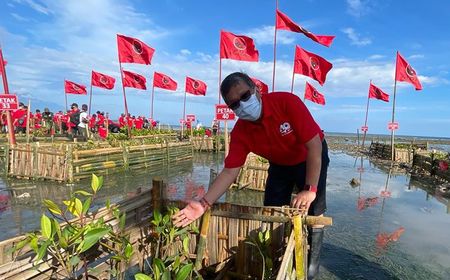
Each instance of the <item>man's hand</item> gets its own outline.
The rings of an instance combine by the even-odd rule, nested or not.
[[[292,207],[300,209],[302,208],[308,210],[310,206],[310,205],[314,200],[316,197],[316,193],[311,191],[300,191],[292,201],[291,204]]]
[[[190,201],[186,207],[172,216],[172,220],[173,220],[175,226],[180,227],[184,227],[188,225],[203,215],[206,210],[199,201]]]

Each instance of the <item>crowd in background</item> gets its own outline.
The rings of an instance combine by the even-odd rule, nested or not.
[[[136,116],[121,114],[117,121],[114,121],[109,118],[108,113],[97,111],[96,113],[89,115],[88,110],[88,106],[84,104],[79,108],[77,103],[71,104],[71,108],[65,113],[62,111],[52,112],[46,107],[42,113],[38,108],[33,112],[30,111],[28,118],[28,107],[22,103],[19,103],[19,108],[11,112],[12,122],[16,133],[26,133],[27,127],[31,132],[39,130],[45,135],[64,134],[68,134],[74,136],[83,136],[90,139],[93,136],[97,136],[103,139],[107,137],[108,132],[117,133],[123,128],[127,126],[136,130],[149,129],[153,129],[158,125],[158,121],[142,116]],[[1,133],[8,133],[6,111],[1,111]],[[218,122],[214,120],[211,126],[212,132],[209,128],[205,129],[205,136],[215,135],[218,128]],[[190,130],[192,125],[189,121],[183,124],[186,129]],[[201,123],[197,123],[197,130],[202,128]]]

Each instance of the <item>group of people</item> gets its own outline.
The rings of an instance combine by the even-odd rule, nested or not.
[[[79,108],[77,103],[72,103],[70,109],[65,114],[62,110],[54,113],[47,108],[42,112],[37,108],[34,113],[30,111],[28,116],[28,107],[22,103],[19,103],[19,108],[11,113],[13,126],[16,133],[26,133],[27,127],[29,131],[42,130],[44,134],[51,135],[57,133],[61,134],[80,135],[88,138],[96,134],[101,138],[106,138],[109,132],[117,133],[122,128],[128,126],[139,130],[155,128],[159,122],[142,116],[134,116],[122,114],[116,122],[109,118],[108,113],[98,111],[90,116],[88,112],[88,106],[84,104]],[[7,133],[8,129],[6,111],[2,111],[0,124],[2,133]]]

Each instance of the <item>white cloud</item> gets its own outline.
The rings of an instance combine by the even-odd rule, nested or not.
[[[182,49],[180,52],[181,54],[187,56],[191,54],[191,51],[190,51],[186,49]]]
[[[243,34],[250,37],[254,39],[257,45],[270,44],[274,44],[274,26],[263,26],[259,28],[254,28],[249,30]],[[293,44],[295,41],[295,36],[298,36],[298,33],[286,32],[278,30],[277,35],[277,44]]]
[[[38,1],[34,0],[13,0],[18,3],[27,5],[31,8],[40,13],[48,15],[53,12],[52,11],[52,10],[48,8],[45,4],[38,3]]]
[[[348,4],[347,11],[350,15],[351,15],[355,17],[360,17],[364,15],[369,12],[369,8],[367,5],[367,1],[359,0],[347,0],[347,6]]]
[[[371,60],[378,60],[386,57],[385,56],[385,55],[374,54],[374,55],[369,56],[368,59]]]
[[[341,30],[341,31],[347,35],[350,40],[352,45],[363,46],[368,45],[372,43],[371,39],[366,37],[366,38],[361,37],[359,33],[358,33],[352,28],[348,27]]]
[[[26,18],[19,15],[15,13],[10,13],[12,14],[10,15],[19,21],[23,21],[25,22],[30,20]]]
[[[409,59],[421,59],[425,57],[423,54],[414,54],[416,55],[412,55],[407,58]]]

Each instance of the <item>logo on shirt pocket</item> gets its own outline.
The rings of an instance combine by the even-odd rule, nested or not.
[[[293,130],[291,126],[288,122],[285,122],[280,125],[280,132],[282,136],[284,136],[292,132]]]

